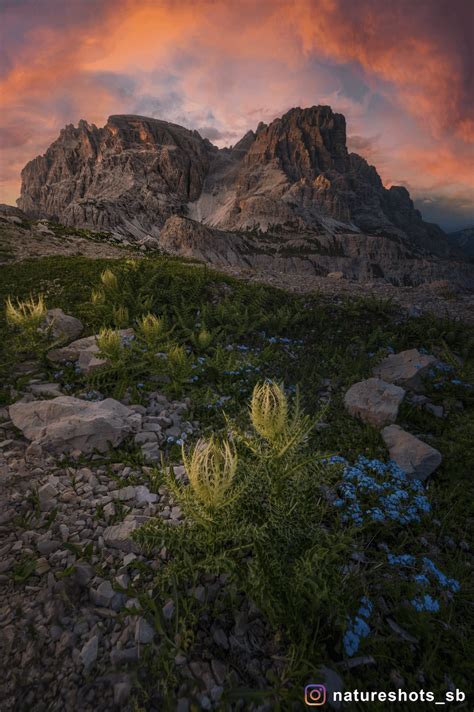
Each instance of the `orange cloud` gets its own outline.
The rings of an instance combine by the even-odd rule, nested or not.
[[[470,88],[468,28],[474,5],[470,0],[457,0],[455,13],[449,0],[359,0],[353,3],[340,0],[241,0],[237,3],[212,0],[73,0],[59,5],[55,0],[42,0],[40,13],[36,0],[13,3],[6,10],[2,42],[7,60],[0,68],[0,93],[2,105],[0,136],[4,141],[0,179],[5,198],[12,201],[18,191],[18,169],[50,144],[64,124],[83,118],[102,125],[110,113],[152,113],[193,127],[200,126],[233,142],[262,118],[267,121],[292,106],[329,102],[346,113],[350,132],[358,134],[362,145],[365,137],[378,134],[377,150],[368,158],[381,160],[384,176],[407,176],[412,185],[427,185],[426,175],[434,181],[454,182],[472,186],[473,178],[462,155],[467,157],[466,144],[474,138],[473,98]],[[346,68],[349,80],[362,86],[363,99],[341,89],[340,68]],[[384,97],[385,110],[373,106],[376,97]],[[408,118],[416,118],[418,128]]]

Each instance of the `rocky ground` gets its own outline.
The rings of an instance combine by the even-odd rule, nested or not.
[[[440,280],[415,287],[397,287],[382,279],[359,281],[346,279],[338,271],[327,277],[291,272],[276,272],[218,265],[212,265],[215,269],[243,280],[268,284],[298,294],[319,292],[337,300],[341,297],[359,298],[372,295],[377,298],[391,300],[407,309],[412,316],[426,312],[470,323],[474,323],[474,295],[470,292],[464,292],[448,281]],[[0,265],[32,258],[39,258],[51,255],[82,256],[96,259],[103,258],[117,259],[129,256],[138,257],[157,248],[156,240],[151,238],[142,245],[133,240],[129,241],[122,235],[102,235],[88,231],[68,229],[65,234],[63,227],[43,221],[22,222],[15,214],[7,214],[17,209],[4,207],[0,212]]]
[[[339,273],[326,277],[314,275],[300,275],[288,273],[268,273],[238,268],[221,267],[220,270],[235,277],[253,282],[261,282],[298,294],[317,292],[335,298],[336,302],[343,296],[356,299],[371,296],[378,299],[392,300],[395,304],[399,304],[407,310],[411,316],[417,316],[423,313],[430,313],[438,317],[444,317],[469,323],[474,323],[474,295],[468,292],[462,293],[447,281],[442,280],[413,287],[397,287],[383,280],[363,281],[347,280]]]

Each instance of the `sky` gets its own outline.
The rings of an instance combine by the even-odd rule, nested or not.
[[[165,119],[197,130],[218,146],[232,145],[262,120],[267,123],[294,106],[328,105],[346,116],[349,149],[363,156],[376,167],[385,185],[406,185],[425,219],[438,223],[448,231],[474,224],[474,91],[473,65],[474,0],[66,0],[0,0],[0,202],[14,203],[20,192],[20,171],[27,162],[47,149],[63,126],[83,119],[102,127],[110,114],[131,113]]]

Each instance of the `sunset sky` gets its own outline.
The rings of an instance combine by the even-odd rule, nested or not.
[[[268,122],[292,107],[328,104],[346,116],[350,148],[376,166],[385,185],[404,184],[426,219],[438,222],[448,231],[474,224],[474,86],[472,60],[474,0],[191,0],[0,0],[1,15],[0,62],[0,201],[14,204],[19,192],[19,174],[26,162],[46,150],[64,125],[83,118],[100,126],[114,113],[134,113],[165,119],[196,129],[219,146],[231,145],[262,120]]]

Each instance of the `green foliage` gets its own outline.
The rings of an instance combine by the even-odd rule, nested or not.
[[[249,689],[227,694],[231,699],[269,700],[275,709],[290,709],[294,700],[300,704],[303,685],[315,677],[320,664],[337,665],[341,659],[340,636],[361,595],[369,589],[387,605],[387,613],[380,612],[361,653],[375,656],[377,666],[360,666],[344,673],[346,688],[374,689],[396,669],[404,677],[407,689],[418,689],[420,670],[431,690],[445,691],[445,675],[462,689],[469,677],[472,642],[467,624],[473,594],[466,532],[471,521],[474,391],[460,384],[474,381],[474,329],[470,325],[426,315],[411,319],[392,303],[373,299],[331,300],[317,294],[296,296],[268,287],[235,281],[203,267],[168,258],[117,261],[59,257],[2,266],[0,300],[11,298],[13,306],[41,293],[48,307],[58,307],[84,321],[86,334],[113,333],[100,341],[111,362],[87,377],[68,366],[42,364],[48,378],[60,381],[66,393],[81,394],[92,386],[105,395],[130,394],[132,401],[146,403],[147,393],[157,389],[170,395],[191,396],[189,419],[198,419],[205,438],[219,447],[228,440],[238,461],[232,476],[223,456],[212,457],[213,448],[200,468],[220,495],[217,508],[190,486],[177,485],[170,472],[157,468],[148,472],[154,492],[166,482],[186,515],[186,524],[172,526],[161,520],[151,522],[140,535],[151,546],[166,547],[170,555],[159,569],[152,597],[138,590],[137,597],[160,632],[160,654],[146,653],[139,663],[144,669],[143,708],[153,685],[171,709],[181,682],[174,656],[182,651],[202,652],[192,633],[203,616],[232,615],[244,594],[258,604],[271,628],[282,673],[268,681],[268,690],[258,690],[245,669],[238,669]],[[386,460],[387,450],[377,431],[345,414],[342,395],[350,384],[370,376],[374,365],[386,355],[388,346],[396,351],[421,346],[453,367],[451,375],[427,380],[424,391],[433,403],[443,406],[446,418],[439,418],[406,399],[400,410],[399,424],[441,450],[444,461],[428,486],[435,524],[402,531],[392,526],[356,531],[342,527],[325,494],[339,477],[321,464],[318,453],[338,453],[352,462],[361,454]],[[461,592],[443,607],[436,621],[419,615],[403,602],[411,595],[410,584],[399,586],[387,566],[383,546],[399,554],[409,542],[417,555],[434,551],[442,569],[461,582]],[[18,378],[13,371],[26,352],[45,350],[19,345],[20,325],[7,323],[5,310],[0,310],[0,400],[8,404],[30,376]],[[263,376],[301,391],[301,405],[271,389],[257,409],[258,432],[249,426],[248,400]],[[202,575],[228,574],[228,587],[205,610],[187,593]],[[128,445],[112,454],[119,461],[138,467],[144,465],[140,449]],[[37,511],[34,495],[21,521],[26,528],[48,524]],[[386,627],[388,615],[418,640],[411,644]],[[175,601],[173,621],[163,621],[160,611],[165,597]],[[166,461],[178,460],[180,453],[177,445],[163,448]],[[116,330],[132,327],[136,338],[117,341]],[[32,560],[17,570],[20,578],[35,572]],[[316,428],[309,427],[320,415],[325,402],[323,422]],[[238,656],[229,655],[230,664],[239,668]],[[127,511],[116,509],[117,521]],[[78,548],[76,556],[91,556]],[[195,452],[191,443],[187,459]]]
[[[346,585],[341,568],[351,539],[337,527],[330,532],[327,525],[335,521],[321,495],[321,486],[326,480],[324,466],[305,452],[303,433],[307,434],[310,424],[297,405],[291,413],[282,388],[267,383],[256,388],[251,406],[253,431],[232,429],[232,442],[200,441],[184,459],[190,485],[178,484],[170,471],[165,481],[184,512],[186,524],[173,528],[158,519],[144,526],[136,535],[141,544],[152,548],[166,546],[173,555],[158,577],[159,595],[169,595],[173,589],[184,592],[200,574],[229,574],[234,585],[260,608],[274,626],[282,628],[293,643],[305,648],[308,655],[314,654],[320,619],[326,617],[327,625],[339,625],[342,617],[340,604]]]

